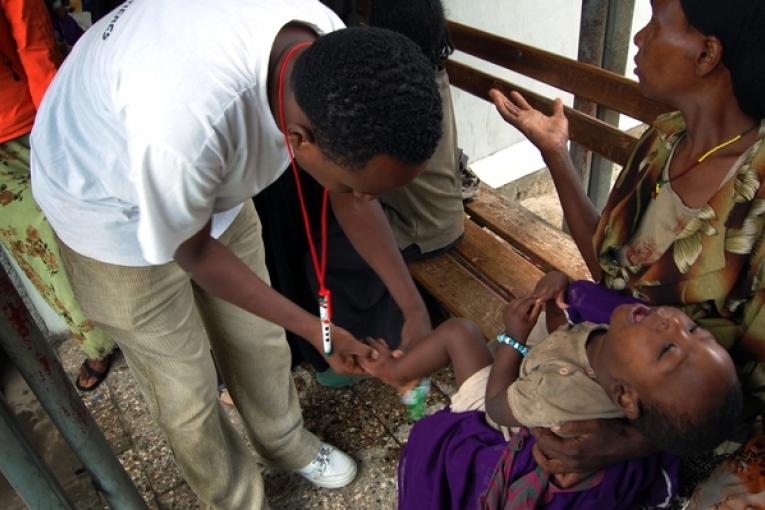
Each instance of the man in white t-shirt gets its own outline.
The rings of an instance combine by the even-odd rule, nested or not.
[[[351,458],[305,431],[290,371],[290,358],[283,327],[322,347],[320,321],[268,286],[259,222],[250,198],[276,179],[288,165],[288,153],[276,120],[280,104],[278,72],[291,49],[305,41],[315,41],[285,66],[284,102],[288,137],[299,165],[329,190],[336,217],[359,252],[380,275],[404,313],[403,347],[410,346],[430,330],[427,312],[399,254],[375,196],[412,180],[422,169],[440,137],[441,106],[431,67],[416,46],[401,35],[378,29],[345,29],[333,13],[314,0],[231,0],[212,4],[206,0],[128,1],[92,27],[73,50],[43,100],[32,136],[32,185],[34,195],[61,241],[62,258],[85,314],[117,339],[153,415],[165,432],[184,476],[202,501],[216,508],[261,508],[265,503],[258,465],[218,409],[212,351],[257,452],[266,462],[297,472],[321,487],[340,487],[352,481],[357,470]],[[362,373],[356,360],[377,354],[340,327],[333,327],[333,353],[327,360],[340,373]]]

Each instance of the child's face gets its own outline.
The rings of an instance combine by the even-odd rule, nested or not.
[[[679,412],[693,413],[703,412],[705,404],[713,401],[731,386],[737,376],[732,360],[727,352],[708,331],[699,327],[684,312],[672,307],[651,308],[637,304],[619,306],[612,315],[608,336],[602,349],[611,374],[633,389],[642,400],[671,406]]]

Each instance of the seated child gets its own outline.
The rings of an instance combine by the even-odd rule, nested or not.
[[[660,449],[681,455],[710,450],[724,439],[737,420],[741,407],[741,390],[731,358],[710,333],[699,327],[684,313],[672,307],[649,308],[641,304],[627,304],[617,307],[611,316],[611,326],[589,323],[560,327],[530,350],[525,347],[526,340],[547,300],[557,300],[558,305],[568,282],[559,272],[543,277],[532,296],[515,300],[507,306],[504,316],[506,335],[500,335],[493,359],[478,328],[468,320],[456,319],[446,322],[400,358],[394,358],[383,342],[370,340],[380,353],[378,360],[365,360],[362,365],[370,374],[402,390],[416,386],[420,378],[451,362],[459,388],[452,398],[452,412],[486,409],[488,423],[504,427],[544,427],[554,429],[565,422],[588,419],[625,417]],[[555,307],[548,306],[548,324],[556,321]]]

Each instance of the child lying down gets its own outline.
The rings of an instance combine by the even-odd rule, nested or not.
[[[610,326],[586,322],[576,325],[563,325],[531,349],[524,345],[545,303],[534,296],[514,300],[505,311],[505,334],[500,336],[493,357],[477,327],[469,321],[460,318],[447,321],[400,358],[395,359],[382,341],[369,340],[381,354],[377,360],[363,361],[363,367],[372,375],[404,392],[416,386],[421,378],[451,362],[459,389],[452,397],[451,412],[486,410],[486,421],[495,428],[536,427],[556,428],[566,422],[599,418],[626,418],[661,450],[683,455],[711,450],[724,439],[737,421],[741,407],[742,393],[731,358],[710,333],[699,327],[680,310],[670,307],[649,307],[636,303],[620,305],[611,315]],[[548,287],[547,296],[560,296],[568,281],[549,274],[538,285]],[[557,480],[565,485],[565,475]]]

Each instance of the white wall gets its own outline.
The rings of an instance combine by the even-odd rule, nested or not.
[[[581,0],[512,0],[443,0],[447,18],[489,32],[575,59],[577,54]],[[460,145],[473,160],[480,159],[523,140],[523,136],[500,119],[493,107],[485,101],[453,88],[455,107]],[[461,62],[474,66],[518,84],[549,95],[561,95],[549,87],[539,84],[513,73],[457,52],[452,58]],[[572,102],[571,95],[562,95],[567,104]]]
[[[633,41],[629,48],[628,57],[625,75],[633,80],[637,80],[634,71],[634,58],[638,48],[634,44],[634,37],[637,32],[644,27],[651,17],[650,1],[646,0],[636,0],[635,11],[633,17],[633,24],[631,34],[631,41]],[[640,122],[622,114],[619,125],[621,129],[627,129],[640,123]]]
[[[570,58],[577,59],[582,0],[442,0],[449,19]],[[544,167],[541,157],[519,132],[501,120],[492,105],[485,101],[452,87],[460,145],[471,158],[471,166],[487,184],[497,187]],[[458,52],[451,58],[492,73],[549,97],[560,96],[569,107],[574,100],[571,95]],[[650,18],[650,0],[636,0],[636,8],[633,20],[632,37]],[[628,59],[626,76],[635,79],[632,62],[637,49],[631,44]],[[637,122],[624,116],[619,124],[624,128],[634,126]]]

